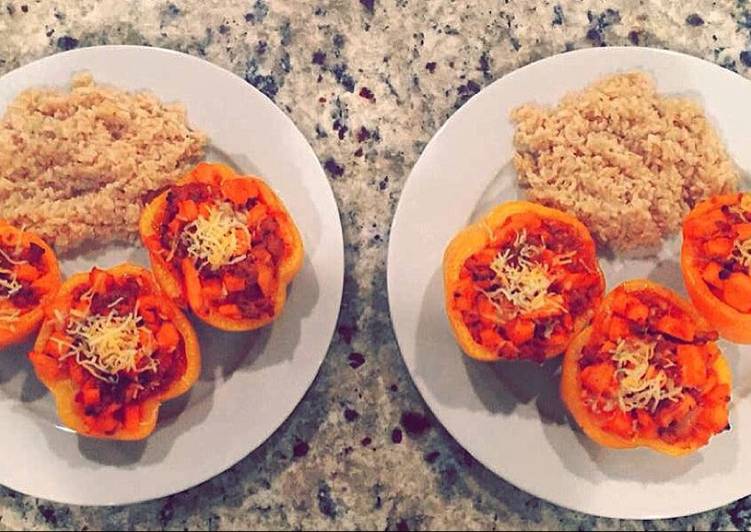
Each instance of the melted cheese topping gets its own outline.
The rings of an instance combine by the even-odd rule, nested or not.
[[[530,244],[526,239],[526,233],[523,229],[517,236],[512,247],[507,248],[498,253],[490,265],[501,285],[497,290],[486,294],[491,301],[501,295],[521,312],[530,312],[541,309],[552,304],[558,306],[557,301],[547,292],[553,281],[547,268],[542,265],[531,260],[542,252],[542,247]],[[511,264],[512,255],[516,255],[516,264]]]
[[[249,230],[228,204],[222,203],[217,206],[209,209],[209,217],[200,216],[183,229],[182,238],[187,247],[187,251],[194,259],[203,261],[215,270],[221,267],[238,261],[239,256],[233,259],[238,247],[237,231],[245,232],[249,243],[251,239]]]
[[[661,401],[667,399],[675,402],[682,393],[682,388],[676,385],[674,381],[665,374],[664,370],[651,366],[651,362],[654,357],[655,343],[648,343],[637,341],[628,341],[621,339],[612,354],[612,360],[616,363],[617,367],[615,374],[619,384],[617,398],[620,409],[625,412],[637,409],[649,408],[653,413]]]
[[[142,345],[139,330],[141,317],[134,311],[124,316],[117,315],[114,311],[106,315],[91,315],[81,320],[72,320],[67,329],[67,334],[79,341],[67,346],[71,349],[63,358],[75,355],[77,363],[98,379],[112,383],[118,381],[118,373],[122,371],[132,372],[155,371],[158,364],[157,360],[150,357],[153,353],[153,344]]]

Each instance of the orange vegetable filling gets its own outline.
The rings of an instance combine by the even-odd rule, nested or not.
[[[519,358],[544,360],[546,351],[552,346],[560,346],[561,350],[568,344],[574,331],[575,319],[594,307],[601,298],[600,277],[593,248],[583,246],[575,229],[562,221],[544,218],[532,213],[522,213],[509,216],[501,227],[494,230],[489,246],[466,259],[462,268],[459,281],[453,293],[453,303],[476,342],[498,353],[499,358]]]
[[[187,297],[193,309],[207,308],[229,319],[256,319],[272,316],[274,312],[274,299],[277,293],[279,264],[290,252],[284,238],[277,218],[279,214],[264,202],[255,183],[249,179],[238,177],[223,180],[220,185],[209,182],[190,182],[172,187],[167,194],[165,214],[161,222],[159,238],[145,242],[150,250],[159,253],[183,281]],[[203,242],[220,236],[225,245],[211,247]]]
[[[24,314],[35,308],[40,304],[42,297],[56,289],[57,276],[48,276],[49,269],[44,257],[45,249],[33,242],[26,241],[21,237],[22,233],[15,231],[0,232],[0,328],[12,328],[14,322]]]
[[[579,361],[582,400],[599,425],[606,431],[627,439],[638,437],[661,440],[670,444],[690,442],[707,443],[711,436],[728,428],[728,406],[730,391],[729,385],[719,383],[713,365],[720,353],[714,343],[718,336],[713,330],[700,330],[692,317],[676,303],[649,289],[627,292],[620,286],[614,292],[611,308],[598,313],[593,323],[593,331]]]
[[[686,221],[684,229],[684,239],[686,244],[694,250],[694,263],[690,266],[699,270],[702,278],[713,295],[726,304],[743,313],[751,313],[751,196],[737,194],[734,202],[718,204],[698,217],[692,217]]]
[[[155,292],[137,276],[115,276],[95,268],[89,275],[89,282],[76,288],[66,304],[56,303],[51,312],[55,319],[55,327],[43,350],[31,352],[29,356],[37,371],[53,380],[70,378],[77,387],[74,407],[92,432],[111,434],[122,428],[133,431],[142,419],[141,404],[147,399],[161,393],[184,375],[187,367],[186,348],[183,339],[171,319],[172,311],[159,293]]]

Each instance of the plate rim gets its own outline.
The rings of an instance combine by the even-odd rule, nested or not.
[[[409,173],[401,190],[390,228],[387,258],[387,288],[390,318],[400,355],[408,371],[410,377],[425,404],[441,425],[453,439],[486,469],[496,477],[508,483],[514,487],[538,499],[566,510],[596,517],[616,519],[628,519],[640,521],[686,517],[721,508],[740,499],[734,499],[718,505],[713,503],[701,506],[687,513],[679,512],[652,513],[648,515],[616,512],[590,511],[541,495],[534,484],[516,479],[512,481],[501,475],[485,460],[478,457],[462,438],[457,437],[454,429],[445,424],[427,399],[431,394],[427,393],[427,385],[421,378],[417,378],[416,369],[404,354],[403,347],[407,342],[403,340],[406,336],[395,319],[394,302],[398,299],[393,295],[397,290],[392,276],[397,260],[393,236],[400,233],[398,226],[405,224],[401,219],[405,216],[407,192],[416,184],[413,177],[425,162],[425,155],[432,143],[445,134],[461,114],[465,113],[480,100],[478,96],[494,85],[512,80],[521,72],[529,68],[539,68],[546,63],[557,61],[563,56],[580,55],[596,55],[612,53],[640,53],[673,56],[687,61],[700,63],[711,68],[719,75],[742,80],[751,85],[750,80],[715,63],[699,57],[669,49],[641,46],[604,46],[583,48],[558,53],[529,62],[497,78],[483,88],[449,116],[430,138]],[[747,495],[751,494],[751,487]]]
[[[0,86],[25,68],[37,68],[45,63],[53,64],[80,55],[106,53],[113,50],[177,57],[187,61],[194,62],[212,70],[234,83],[240,83],[265,106],[275,109],[285,124],[301,140],[300,148],[316,161],[315,170],[326,185],[325,198],[334,210],[338,230],[327,233],[327,237],[335,239],[332,247],[339,257],[325,259],[335,268],[338,280],[333,287],[332,303],[337,309],[335,315],[328,318],[331,322],[328,332],[324,336],[329,338],[328,343],[313,368],[299,394],[295,394],[292,408],[268,430],[264,432],[258,443],[237,455],[216,462],[222,464],[214,469],[213,473],[198,475],[194,478],[177,486],[149,494],[126,497],[121,496],[114,500],[102,500],[83,502],[81,498],[45,494],[38,495],[25,488],[19,490],[15,482],[7,483],[5,479],[0,479],[0,485],[26,496],[61,504],[89,507],[115,507],[147,502],[174,495],[196,487],[224,473],[264,445],[296,412],[316,381],[323,363],[327,358],[333,342],[337,324],[341,315],[346,269],[344,249],[344,236],[339,205],[330,182],[323,169],[319,157],[305,136],[285,110],[255,87],[233,72],[203,58],[172,49],[155,46],[120,44],[106,44],[80,47],[47,55],[22,64],[0,76]],[[160,97],[146,86],[145,90]]]

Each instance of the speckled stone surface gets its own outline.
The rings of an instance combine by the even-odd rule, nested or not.
[[[713,61],[744,75],[751,75],[751,6],[744,1],[564,0],[559,2],[476,0],[459,1],[373,0],[271,0],[77,1],[0,0],[0,74],[33,60],[69,48],[110,43],[144,44],[171,48],[205,58],[240,75],[275,101],[296,122],[324,165],[341,210],[346,248],[345,296],[338,331],[317,380],[297,410],[266,444],[226,473],[184,493],[139,505],[100,509],[51,504],[0,488],[0,529],[236,528],[373,529],[673,529],[748,529],[751,525],[751,498],[719,510],[679,520],[640,522],[599,519],[562,509],[525,494],[491,474],[465,453],[427,411],[402,364],[390,325],[385,285],[389,225],[404,181],[426,143],[441,124],[471,96],[502,75],[536,59],[575,48],[604,45],[642,45],[675,49]]]

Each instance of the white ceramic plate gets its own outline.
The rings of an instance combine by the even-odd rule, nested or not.
[[[164,101],[181,101],[187,108],[189,122],[208,134],[211,146],[208,158],[227,160],[242,172],[263,176],[283,199],[302,233],[306,254],[305,264],[290,288],[285,312],[273,325],[256,332],[235,334],[217,332],[197,324],[203,353],[203,370],[199,381],[188,395],[164,404],[156,432],[145,442],[107,442],[83,438],[58,427],[52,399],[35,377],[25,354],[29,344],[0,354],[0,483],[32,496],[68,503],[87,505],[124,504],[168,495],[191,487],[227,469],[265,441],[291,413],[312,382],[327,351],[338,315],[343,283],[343,243],[338,211],[330,186],[311,147],[289,119],[272,102],[240,78],[205,61],[171,51],[144,47],[108,46],[66,52],[31,63],[0,78],[0,115],[9,101],[25,88],[46,85],[66,86],[74,72],[89,70],[97,81],[130,90],[147,89]],[[145,252],[138,248],[111,246],[62,262],[65,275],[98,265],[107,267],[127,259],[147,265]]]
[[[473,456],[498,475],[530,493],[566,507],[593,514],[624,518],[653,518],[679,516],[715,508],[751,493],[751,405],[748,397],[751,380],[750,347],[724,346],[734,370],[735,384],[731,415],[732,431],[716,436],[708,447],[692,456],[675,459],[644,450],[614,451],[599,447],[570,425],[558,394],[558,360],[539,367],[527,363],[484,365],[462,355],[453,338],[444,312],[441,264],[444,248],[455,233],[497,203],[519,197],[512,161],[513,127],[508,118],[510,110],[526,101],[553,105],[568,91],[578,89],[604,75],[630,69],[642,69],[655,77],[661,93],[689,95],[701,102],[737,164],[746,173],[751,167],[751,82],[717,66],[686,55],[645,48],[597,48],[562,54],[528,65],[491,84],[453,115],[428,144],[405,185],[392,227],[388,261],[388,288],[393,322],[402,355],[420,392],[441,423]],[[657,260],[625,260],[601,257],[609,288],[628,278],[646,276],[683,292],[676,241],[666,244]]]

